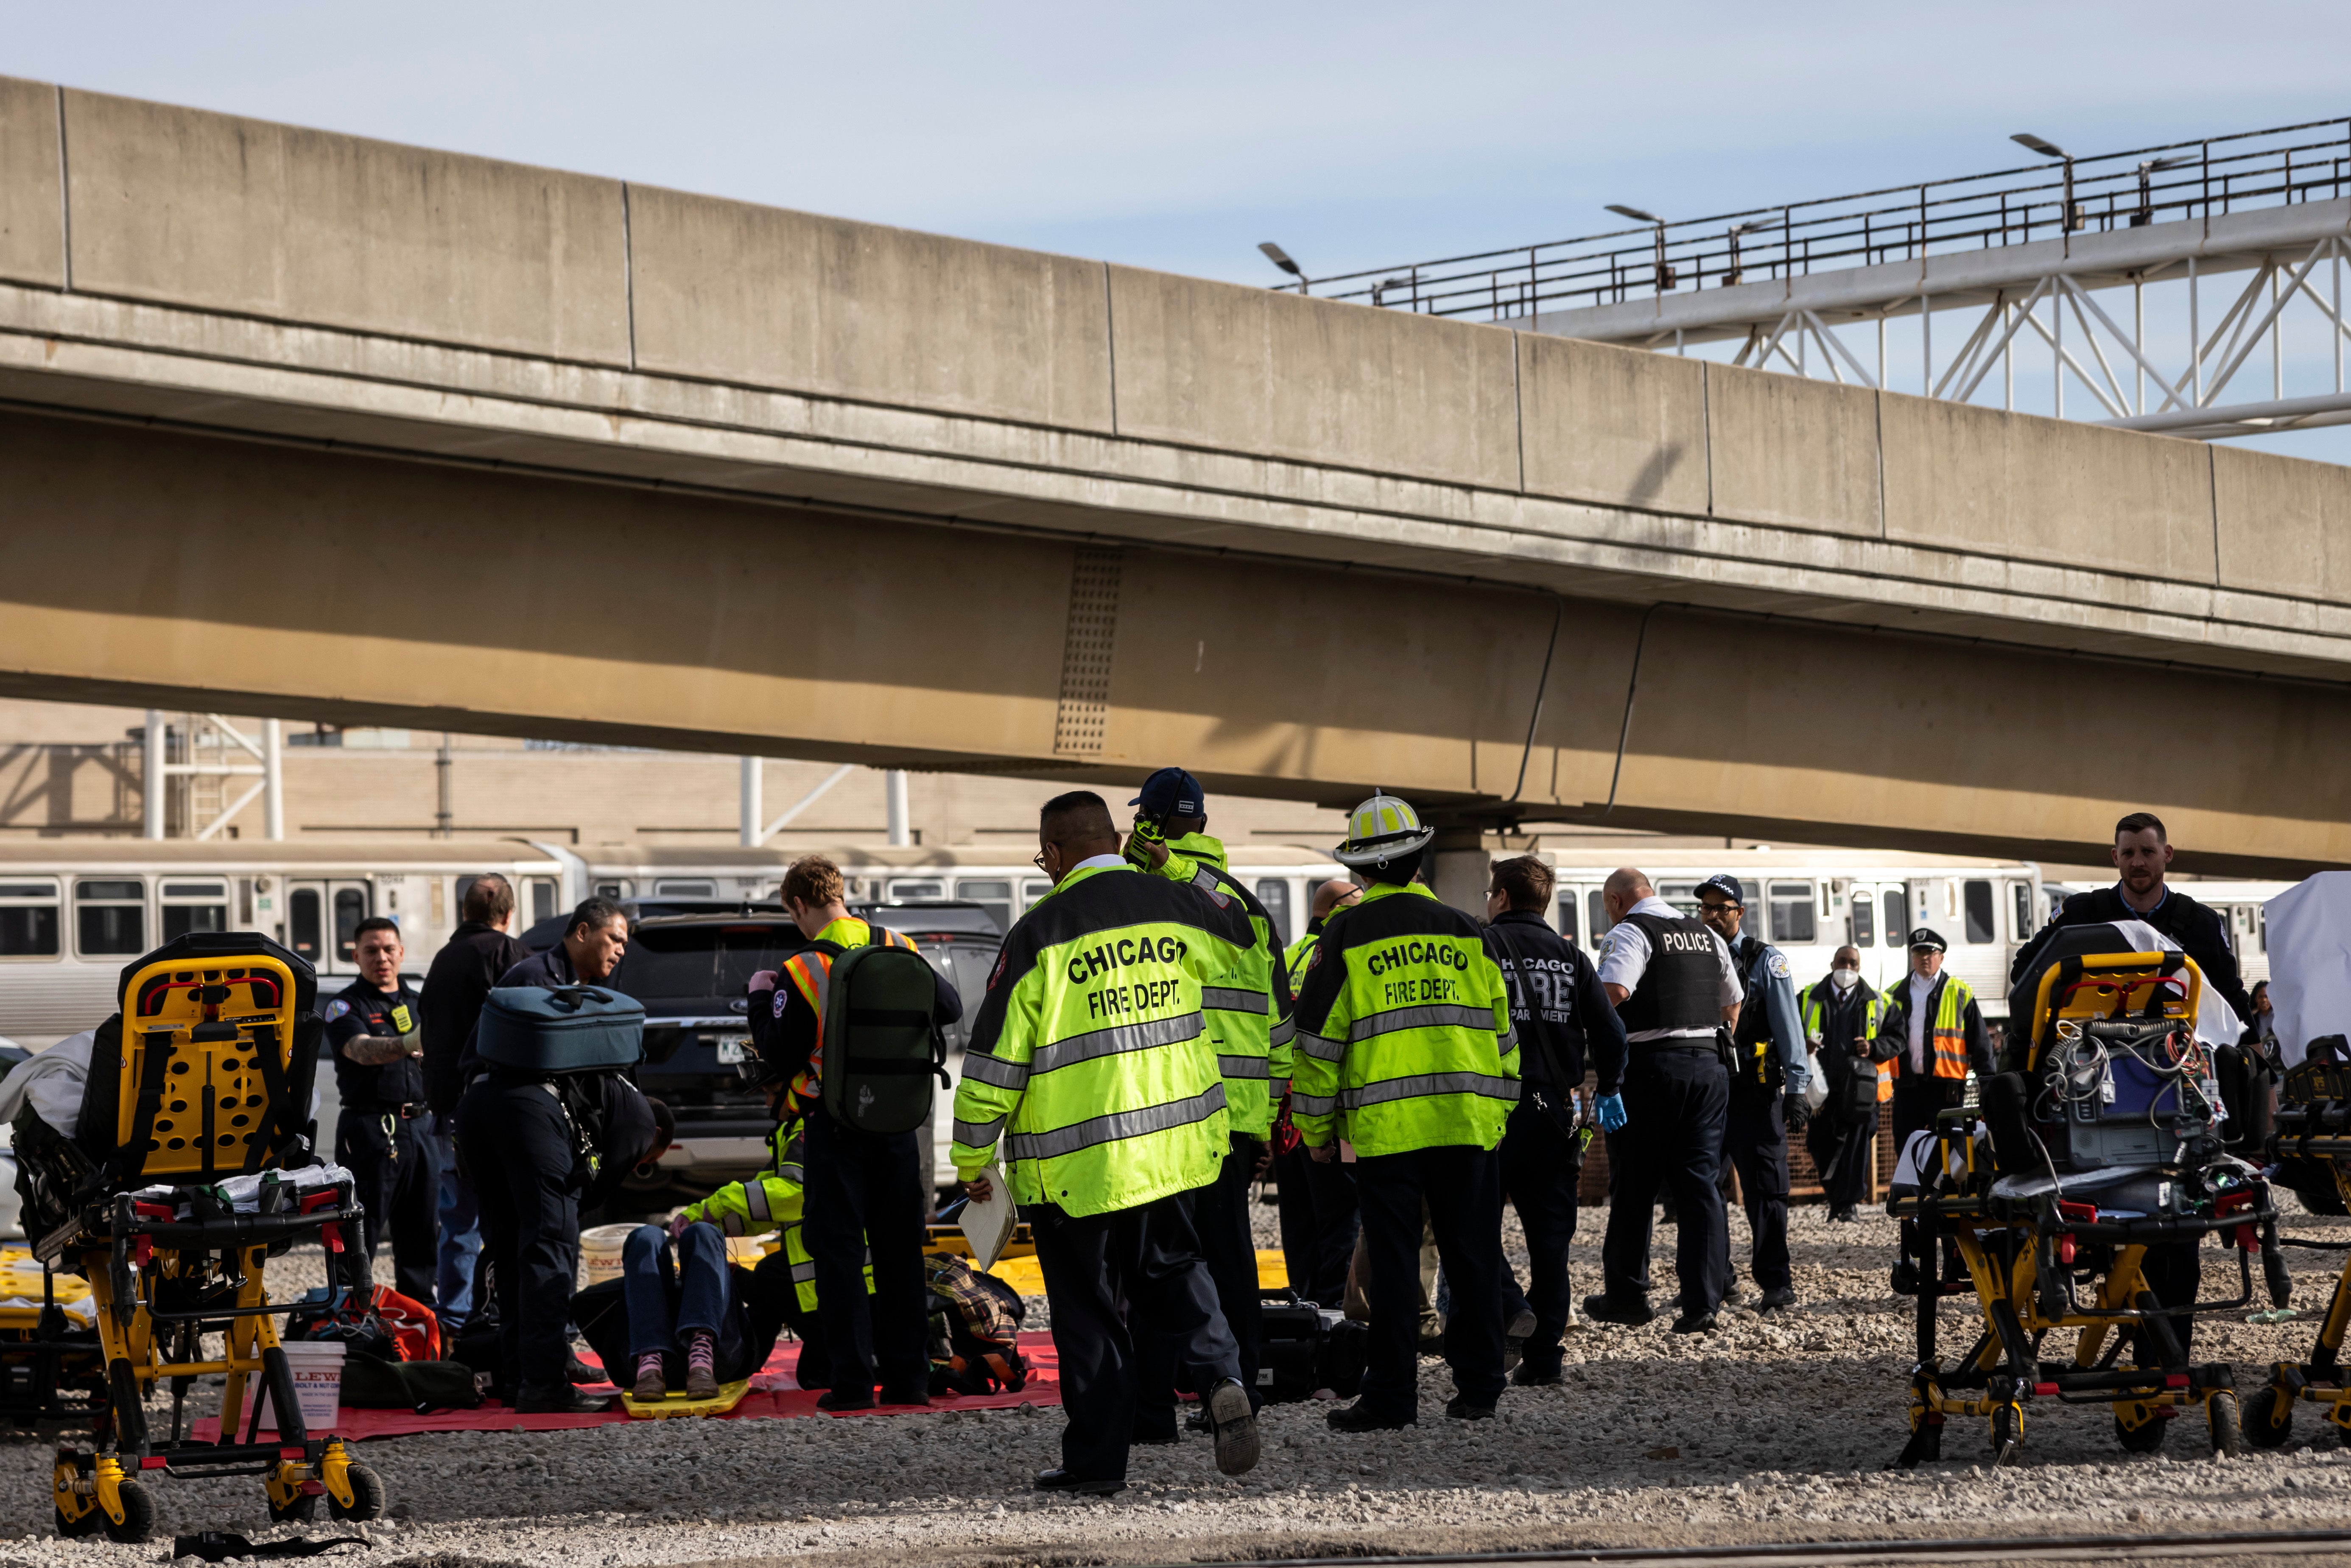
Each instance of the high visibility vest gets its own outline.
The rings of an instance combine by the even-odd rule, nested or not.
[[[1816,1051],[1824,1041],[1828,1008],[1821,994],[1827,982],[1823,981],[1806,990],[1802,998],[1802,1025],[1807,1040]],[[1885,1010],[1884,995],[1874,991],[1864,1001],[1862,1039],[1876,1040]],[[1886,1061],[1874,1064],[1877,1080],[1876,1099],[1882,1103],[1892,1100],[1894,1063]]]
[[[796,1106],[803,1108],[818,1103],[821,1074],[824,1004],[831,961],[838,952],[871,945],[876,928],[852,915],[829,923],[814,940],[826,946],[806,948],[785,961],[779,973],[813,1011],[816,1020],[816,1043],[803,1070],[795,1077],[789,1089]],[[912,939],[880,927],[883,945],[917,950]]]
[[[1936,1009],[1928,1031],[1931,1077],[1963,1081],[1970,1071],[1965,1029],[1965,1010],[1974,1000],[1971,989],[1959,978],[1947,974],[1940,977],[1938,989],[1935,992]],[[1911,1001],[1908,976],[1899,982],[1893,1003],[1886,1009],[1883,1029],[1895,1037],[1899,1050],[1895,1061],[1885,1064],[1899,1072],[1908,1071],[1908,1028]]]
[[[1477,924],[1419,884],[1382,883],[1327,922],[1296,1003],[1291,1119],[1307,1145],[1320,1147],[1338,1136],[1369,1157],[1453,1144],[1496,1148],[1519,1092],[1519,1053],[1505,977]]]
[[[1168,842],[1169,856],[1160,873],[1175,881],[1189,882],[1204,894],[1239,900],[1258,937],[1240,966],[1203,987],[1203,1014],[1217,1052],[1226,1091],[1229,1130],[1262,1141],[1270,1135],[1276,1105],[1288,1092],[1291,1071],[1291,996],[1281,955],[1275,945],[1270,920],[1259,902],[1226,871],[1224,845],[1212,837],[1196,832]]]
[[[967,1181],[986,1166],[1001,1144],[1017,1203],[1057,1205],[1073,1218],[1134,1207],[1212,1182],[1230,1149],[1225,1084],[1203,1009],[1203,988],[1237,970],[1258,939],[1243,904],[1122,865],[1075,872],[1025,914],[1008,933],[975,1019],[955,1100],[952,1159]]]
[[[1283,959],[1293,999],[1301,984],[1306,971],[1311,961],[1313,952],[1321,941],[1322,933],[1318,930],[1307,933],[1285,950]]]
[[[799,1123],[795,1120],[780,1124],[768,1136],[774,1164],[767,1174],[721,1186],[702,1202],[684,1207],[686,1220],[710,1223],[729,1238],[779,1233],[800,1310],[813,1312],[819,1304],[813,1262],[803,1242],[804,1172]],[[870,1248],[864,1263],[867,1293],[873,1290]]]

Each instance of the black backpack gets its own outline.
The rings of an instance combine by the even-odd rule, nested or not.
[[[870,945],[844,949],[831,958],[823,1016],[820,1092],[825,1110],[837,1124],[874,1134],[895,1134],[921,1127],[932,1114],[934,1078],[947,1086],[945,1040],[933,1021],[938,980],[929,963],[910,946],[889,944],[890,934],[876,926]]]

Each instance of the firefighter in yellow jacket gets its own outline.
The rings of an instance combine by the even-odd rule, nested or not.
[[[1171,1337],[1180,1362],[1194,1367],[1213,1428],[1218,1469],[1238,1475],[1259,1457],[1255,1414],[1239,1376],[1238,1357],[1193,1227],[1189,1195],[1216,1180],[1231,1152],[1226,1083],[1204,1010],[1204,988],[1239,968],[1259,940],[1243,904],[1224,894],[1140,871],[1123,857],[1122,836],[1099,794],[1074,790],[1047,802],[1040,813],[1039,866],[1055,884],[1008,932],[974,1024],[956,1098],[952,1161],[978,1202],[995,1191],[988,1167],[1001,1146],[1014,1198],[1033,1228],[1063,1383],[1062,1463],[1035,1477],[1039,1490],[1105,1494],[1123,1490],[1138,1397],[1135,1348],[1118,1304],[1122,1293],[1143,1331]]]

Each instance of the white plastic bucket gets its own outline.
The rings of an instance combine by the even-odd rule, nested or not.
[[[580,1241],[580,1288],[583,1289],[618,1277],[622,1270],[623,1243],[639,1226],[632,1224],[616,1224],[593,1228],[582,1232]]]
[[[340,1385],[347,1348],[340,1341],[288,1342],[283,1344],[305,1429],[313,1434],[332,1432],[340,1421]],[[266,1378],[254,1380],[261,1384],[259,1427],[275,1432],[277,1428]]]

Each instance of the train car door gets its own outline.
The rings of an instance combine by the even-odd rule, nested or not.
[[[1862,977],[1877,991],[1885,992],[1907,972],[1908,892],[1905,883],[1855,879],[1850,885],[1848,909],[1851,941],[1860,954]]]
[[[287,947],[309,961],[322,977],[329,975],[350,976],[357,972],[352,952],[357,925],[373,912],[370,883],[355,880],[297,880],[287,883]]]

